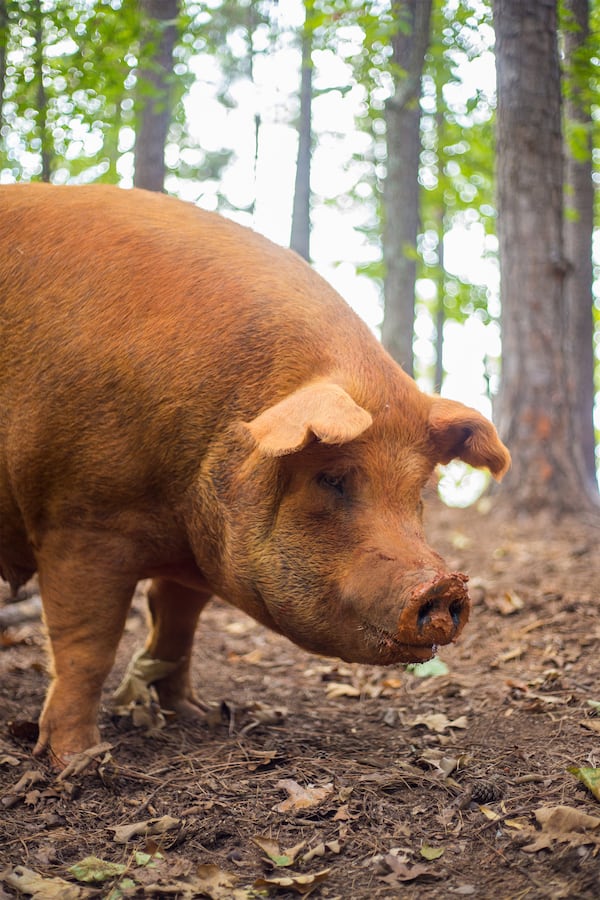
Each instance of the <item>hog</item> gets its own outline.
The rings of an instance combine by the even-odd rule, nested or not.
[[[75,186],[23,184],[0,187],[0,574],[14,591],[37,571],[52,660],[52,681],[40,716],[36,755],[48,747],[59,766],[98,741],[97,716],[104,682],[112,666],[136,584],[148,578],[149,631],[142,658],[169,663],[155,683],[161,707],[187,715],[200,709],[190,681],[190,660],[198,615],[215,594],[308,651],[361,663],[383,665],[425,661],[460,634],[470,613],[465,574],[450,571],[423,536],[421,492],[436,466],[458,457],[501,478],[511,460],[493,425],[478,412],[452,400],[426,395],[389,355],[342,298],[298,256],[228,219],[164,195],[103,185]]]

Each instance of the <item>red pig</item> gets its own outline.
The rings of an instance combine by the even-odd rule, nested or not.
[[[473,408],[422,393],[333,289],[293,253],[224,218],[163,195],[106,186],[67,187],[35,184],[0,187],[0,574],[15,589],[38,571],[53,662],[53,678],[41,716],[37,754],[48,744],[59,764],[98,741],[97,714],[103,683],[111,667],[137,581],[152,578],[149,596],[151,627],[143,657],[172,662],[171,671],[155,683],[162,707],[190,713],[196,703],[188,673],[197,618],[214,593],[309,651],[374,665],[428,660],[439,646],[455,640],[470,614],[465,574],[451,572],[424,540],[420,493],[436,465],[457,457],[502,477],[510,459],[493,426]]]

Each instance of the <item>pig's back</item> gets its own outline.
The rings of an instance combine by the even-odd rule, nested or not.
[[[176,381],[180,392],[190,389],[198,403],[197,388],[208,378],[216,394],[215,373],[237,379],[244,367],[250,378],[255,368],[266,384],[270,373],[286,380],[285,370],[299,382],[316,367],[325,370],[345,352],[351,354],[358,344],[374,344],[367,330],[336,293],[301,259],[242,226],[188,204],[145,191],[126,191],[110,186],[60,187],[36,184],[0,187],[0,307],[3,311],[0,338],[5,359],[27,352],[29,381],[33,372],[62,365],[62,375],[92,366],[101,371],[110,360],[123,377],[136,372],[153,380],[159,372]]]
[[[329,286],[296,255],[223,218],[161,195],[102,186],[69,188],[36,184],[0,187],[0,510],[8,507],[1,494],[18,494],[34,508],[42,494],[60,505],[67,494],[74,509],[80,496],[88,507],[110,501],[114,508],[135,504],[137,493],[144,501],[152,492],[160,506],[162,492],[181,491],[193,476],[209,442],[234,419],[249,419],[311,377],[327,373],[344,380],[345,370],[357,383],[373,385],[373,371],[388,371],[388,359],[366,327]]]

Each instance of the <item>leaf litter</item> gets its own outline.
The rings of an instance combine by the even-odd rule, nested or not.
[[[271,895],[384,900],[401,895],[409,900],[437,900],[440,896],[573,897],[595,899],[600,838],[596,777],[600,764],[597,687],[598,593],[597,533],[566,522],[527,528],[513,522],[493,523],[473,510],[452,511],[439,507],[432,542],[454,569],[472,572],[474,611],[458,644],[441,650],[431,671],[371,668],[311,657],[220,603],[207,608],[197,639],[192,678],[207,708],[206,719],[189,724],[167,720],[161,731],[112,712],[109,698],[123,677],[132,652],[144,644],[145,614],[141,596],[134,604],[116,666],[103,693],[102,746],[60,781],[45,759],[33,760],[34,726],[45,688],[42,627],[30,618],[4,628],[0,648],[0,896],[49,898],[192,897],[243,900]],[[76,881],[88,869],[106,880]]]

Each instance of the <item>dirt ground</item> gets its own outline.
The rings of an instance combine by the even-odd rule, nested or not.
[[[25,893],[39,898],[122,897],[292,898],[300,895],[343,900],[382,898],[598,898],[600,894],[600,802],[569,768],[600,768],[600,687],[598,683],[600,572],[597,527],[580,523],[500,523],[478,509],[450,510],[436,503],[428,518],[429,539],[454,567],[470,573],[473,615],[457,645],[439,652],[446,671],[436,675],[395,668],[373,669],[310,656],[223,604],[215,603],[205,612],[197,639],[194,670],[197,689],[210,707],[205,718],[192,724],[173,722],[151,733],[111,714],[109,701],[133,649],[142,644],[145,630],[142,598],[136,599],[114,670],[106,687],[101,720],[102,738],[112,749],[99,749],[93,771],[58,780],[45,759],[33,760],[34,725],[47,685],[40,621],[22,622],[0,633],[0,898]]]

